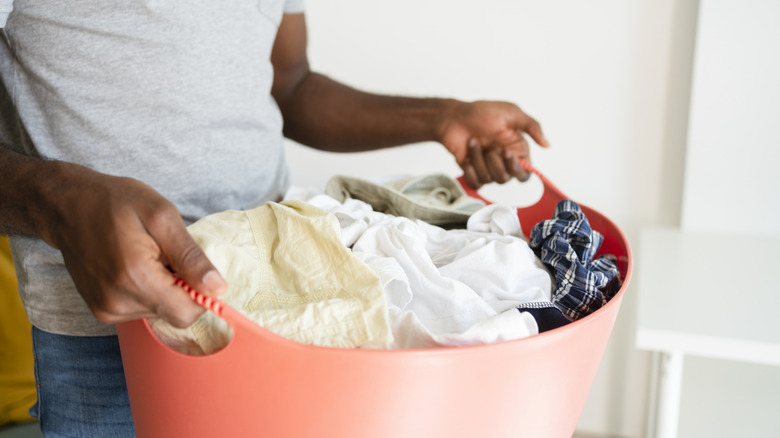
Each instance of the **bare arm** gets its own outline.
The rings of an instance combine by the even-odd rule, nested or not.
[[[272,92],[284,116],[286,136],[301,143],[323,150],[346,152],[369,150],[422,141],[439,141],[450,151],[463,169],[469,183],[476,187],[491,181],[505,182],[513,176],[525,181],[529,175],[516,163],[518,159],[529,159],[529,149],[523,133],[527,133],[539,144],[546,147],[547,142],[538,123],[513,104],[505,102],[462,102],[454,99],[401,97],[372,94],[354,89],[310,70],[306,54],[306,26],[303,14],[287,14],[282,21],[272,54],[275,76]]]
[[[203,311],[183,290],[173,284],[169,267],[195,288],[212,295],[223,292],[225,283],[189,235],[175,207],[150,187],[134,179],[110,176],[70,163],[38,159],[17,154],[0,142],[0,232],[35,236],[61,251],[67,268],[79,292],[97,318],[106,323],[113,323],[141,317],[158,316],[181,328],[190,325]]]

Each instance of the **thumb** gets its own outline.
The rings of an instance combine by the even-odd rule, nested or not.
[[[544,135],[542,131],[541,127],[539,123],[532,119],[531,118],[532,122],[525,130],[538,145],[545,148],[550,147],[549,142]]]
[[[514,115],[513,120],[515,129],[517,129],[526,133],[540,146],[546,148],[550,146],[548,141],[544,135],[540,124],[534,119],[518,108]]]
[[[206,295],[215,297],[223,294],[227,289],[227,283],[189,233],[178,214],[157,229],[148,228],[150,234],[156,241],[171,270],[194,289]]]
[[[227,290],[227,283],[205,254],[189,234],[185,231],[182,235],[176,236],[172,241],[169,249],[164,251],[172,270],[185,282],[197,291],[209,296],[220,296]]]

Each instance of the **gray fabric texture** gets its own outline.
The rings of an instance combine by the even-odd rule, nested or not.
[[[13,0],[0,0],[0,28],[3,28],[5,26],[8,16],[13,9]]]
[[[22,154],[79,163],[106,174],[129,176],[145,182],[176,204],[188,224],[211,213],[231,209],[249,209],[280,198],[289,184],[282,137],[282,117],[270,93],[273,77],[270,54],[283,13],[302,12],[302,1],[266,0],[189,1],[181,0],[44,1],[15,0],[0,39],[0,137]],[[81,300],[63,264],[61,254],[38,239],[14,236],[11,241],[22,297],[31,322],[42,330],[68,335],[102,335],[115,333],[115,327],[100,323]],[[11,10],[11,2],[0,0],[0,12]]]

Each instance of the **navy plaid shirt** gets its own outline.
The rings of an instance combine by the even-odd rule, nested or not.
[[[539,223],[531,230],[529,245],[544,264],[554,273],[555,281],[552,302],[567,318],[573,321],[589,314],[601,307],[619,290],[621,281],[614,256],[603,255],[593,260],[603,241],[603,236],[591,228],[587,219],[577,203],[570,200],[562,200],[556,206],[553,218]]]

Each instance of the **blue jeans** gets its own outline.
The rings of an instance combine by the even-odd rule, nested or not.
[[[37,402],[30,410],[31,415],[38,418],[44,437],[101,437],[122,438],[135,436],[117,336],[82,337],[53,334],[33,327],[32,332],[36,379],[38,390]]]

